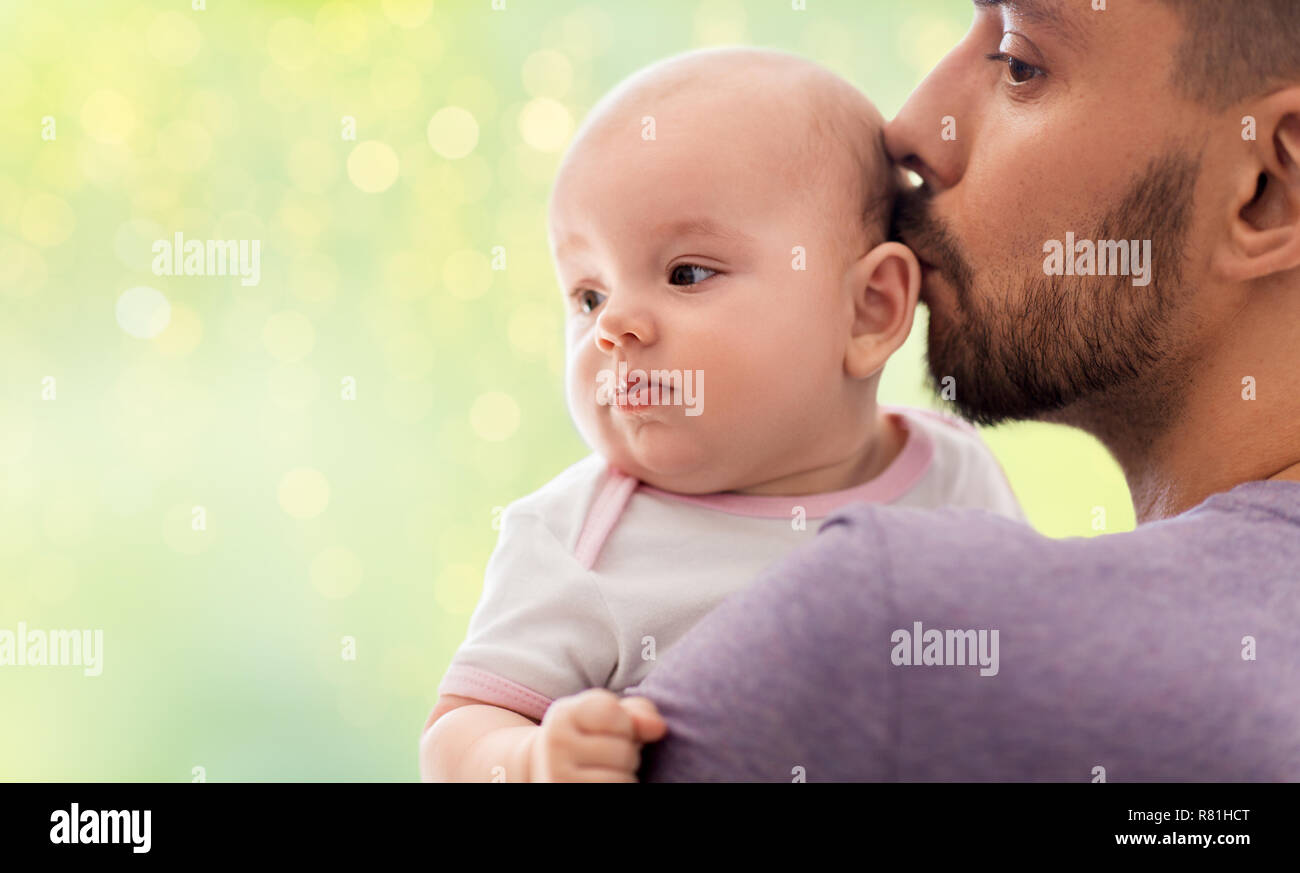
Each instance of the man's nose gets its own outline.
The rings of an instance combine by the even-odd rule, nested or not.
[[[975,93],[958,73],[964,42],[953,49],[930,73],[913,92],[895,118],[886,125],[884,131],[885,146],[892,160],[901,166],[918,174],[926,184],[936,191],[953,187],[960,181],[977,128],[978,111]]]
[[[634,345],[647,345],[655,341],[655,331],[653,319],[645,305],[641,302],[631,299],[634,295],[625,292],[611,294],[604,304],[596,321],[595,342],[601,353],[610,354],[617,348],[625,350]]]

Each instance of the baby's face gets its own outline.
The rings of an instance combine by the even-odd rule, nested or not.
[[[590,132],[571,151],[557,180],[550,211],[551,240],[567,314],[567,395],[571,413],[586,441],[616,466],[658,487],[690,493],[741,489],[807,468],[821,452],[835,452],[835,433],[851,431],[844,416],[862,415],[861,384],[846,378],[843,360],[854,314],[843,271],[864,252],[851,249],[853,235],[836,223],[852,219],[831,205],[856,183],[828,177],[826,167],[801,159],[779,121],[729,109],[725,100],[691,101],[683,98],[657,114],[653,130],[632,112]],[[678,371],[682,377],[670,383],[652,371]]]

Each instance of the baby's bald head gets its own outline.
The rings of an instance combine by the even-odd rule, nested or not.
[[[788,53],[754,48],[721,48],[695,51],[665,59],[637,72],[614,88],[593,108],[575,137],[556,181],[557,192],[569,174],[587,172],[605,162],[603,154],[613,143],[691,144],[726,158],[743,159],[772,177],[766,180],[779,182],[790,208],[806,207],[809,216],[835,223],[834,235],[857,255],[885,240],[897,179],[883,146],[883,118],[871,102],[853,85],[815,63]]]
[[[566,304],[566,379],[570,409],[584,438],[616,467],[658,487],[690,493],[733,490],[775,480],[860,448],[877,425],[875,390],[885,361],[911,329],[920,269],[905,247],[885,240],[896,177],[884,153],[881,117],[854,87],[813,63],[780,52],[724,48],[681,55],[642,70],[606,96],[590,114],[562,163],[551,199],[548,221],[557,274]],[[677,398],[630,412],[606,402],[610,373],[653,370],[708,375],[708,414],[681,411]]]

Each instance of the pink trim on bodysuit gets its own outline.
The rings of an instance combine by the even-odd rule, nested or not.
[[[803,506],[807,518],[823,518],[844,505],[856,502],[889,503],[907,493],[929,469],[934,455],[934,444],[924,429],[912,426],[906,417],[891,407],[884,407],[907,434],[903,448],[880,475],[867,482],[852,488],[827,493],[791,496],[762,496],[727,493],[688,495],[665,491],[646,484],[613,467],[608,468],[606,478],[593,501],[574,550],[575,557],[585,569],[592,570],[605,543],[612,532],[633,493],[637,491],[736,515],[790,519],[793,506]]]
[[[438,688],[438,696],[449,695],[471,698],[481,702],[509,709],[540,722],[552,700],[539,693],[518,683],[479,668],[453,665],[448,670]]]
[[[638,480],[611,466],[607,470],[607,476],[588,513],[574,550],[575,557],[584,569],[591,570],[606,540],[612,531],[638,484]]]

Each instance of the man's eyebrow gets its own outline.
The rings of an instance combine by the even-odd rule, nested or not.
[[[1078,45],[1083,44],[1086,40],[1086,35],[1075,18],[1063,12],[1060,4],[1054,0],[971,0],[977,9],[1003,8],[1030,21],[1044,26],[1055,31],[1063,40]]]

